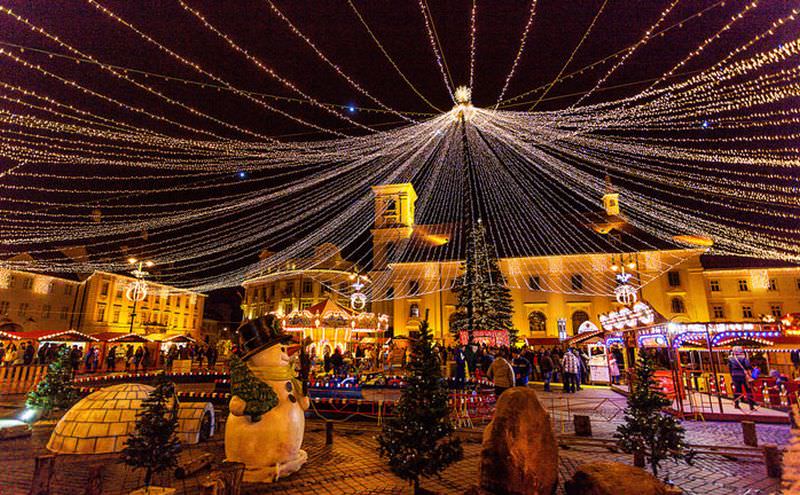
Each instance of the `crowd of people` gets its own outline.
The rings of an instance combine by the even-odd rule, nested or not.
[[[467,377],[486,378],[493,381],[498,395],[508,388],[515,386],[525,386],[531,380],[544,382],[544,391],[550,392],[552,382],[562,382],[564,393],[574,393],[581,390],[581,385],[589,384],[589,356],[576,347],[545,349],[536,350],[530,346],[517,349],[473,345],[443,349],[443,359],[450,355],[456,364],[455,377],[457,382],[463,383]],[[623,360],[621,352],[615,349],[609,355],[609,375],[612,383],[619,383],[620,371],[617,363]]]
[[[216,346],[201,343],[181,345],[172,344],[166,349],[162,349],[159,355],[154,355],[149,346],[122,343],[109,346],[104,357],[100,346],[87,344],[85,350],[77,344],[69,345],[65,343],[44,343],[38,346],[33,342],[0,342],[0,364],[5,367],[26,365],[47,365],[53,362],[63,349],[67,349],[71,368],[77,372],[89,373],[106,372],[136,372],[157,367],[163,367],[171,371],[174,360],[190,360],[195,367],[213,369],[216,365],[218,358],[218,351]]]

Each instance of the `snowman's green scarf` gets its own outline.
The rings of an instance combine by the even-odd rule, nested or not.
[[[292,391],[295,396],[302,393],[302,384],[297,378],[295,370],[292,365],[255,366],[248,364],[248,368],[253,374],[257,378],[263,381],[290,381],[292,384]]]

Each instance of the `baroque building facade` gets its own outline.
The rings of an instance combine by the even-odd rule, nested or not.
[[[129,276],[100,271],[73,280],[45,274],[3,268],[0,272],[0,330],[11,331],[54,331],[77,330],[88,334],[133,332],[154,337],[182,334],[200,335],[205,295],[152,282],[147,280],[148,291],[145,299],[137,303],[134,318],[133,303],[126,295],[127,289],[135,279]]]
[[[706,239],[683,235],[682,243],[661,249],[644,249],[622,253],[613,251],[526,257],[500,257],[500,267],[511,288],[515,326],[521,336],[534,344],[552,344],[576,334],[586,320],[599,327],[599,316],[622,307],[612,295],[616,285],[612,268],[625,265],[635,280],[647,281],[636,294],[669,320],[680,322],[760,321],[800,311],[800,267],[785,263],[705,254],[709,245]],[[453,229],[445,225],[420,225],[415,222],[416,193],[411,183],[374,186],[374,224],[372,230],[372,267],[369,278],[384,283],[372,287],[369,311],[389,315],[392,334],[398,336],[414,334],[426,314],[435,338],[442,342],[452,342],[448,321],[456,309],[456,296],[449,288],[460,272],[460,260],[440,256],[439,261],[416,260],[409,252],[409,245],[421,246],[430,253],[450,242]],[[286,314],[295,308],[307,308],[331,296],[347,306],[352,274],[357,271],[353,264],[343,259],[336,246],[322,245],[310,259],[289,260],[279,268],[253,277],[245,282],[244,318],[251,318],[274,310]],[[628,228],[617,193],[610,189],[602,198],[602,209],[586,226],[597,234],[612,237]]]

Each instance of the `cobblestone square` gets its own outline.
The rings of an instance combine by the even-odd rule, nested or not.
[[[244,484],[244,494],[295,494],[306,493],[337,494],[397,494],[412,493],[410,487],[390,472],[383,460],[378,457],[375,436],[379,430],[375,423],[352,421],[336,423],[333,446],[325,446],[324,421],[312,419],[307,422],[304,448],[309,454],[309,462],[299,473],[273,484]],[[717,455],[699,455],[692,466],[665,461],[661,472],[690,495],[750,495],[779,493],[779,480],[767,477],[762,459],[732,459]],[[143,476],[120,464],[118,455],[79,456],[66,454],[57,458],[57,470],[52,483],[52,495],[82,494],[92,469],[103,468],[103,494],[122,495],[141,485]],[[31,438],[5,441],[0,452],[0,484],[3,494],[27,495],[33,473],[34,457],[47,453],[44,446],[54,426],[50,423],[37,425]],[[611,401],[591,415],[594,437],[609,439],[622,416],[609,414],[618,398],[606,391],[585,390],[575,396],[567,396],[557,392],[542,395],[545,401],[551,401],[549,408],[558,435],[572,434],[571,421],[559,421],[559,412],[568,405],[575,411],[580,400],[596,403],[604,397]],[[477,481],[481,427],[460,431],[464,444],[464,459],[446,470],[440,479],[424,480],[423,487],[444,494],[462,494]],[[579,465],[603,459],[631,463],[632,457],[600,447],[571,445],[559,451],[560,484],[558,493],[563,495],[563,481],[569,478]],[[706,422],[684,422],[690,444],[742,446],[741,427],[736,423]],[[201,481],[209,474],[208,469],[184,480],[177,480],[170,474],[156,477],[156,482],[177,488],[179,494],[199,494]],[[210,442],[188,447],[181,456],[186,459],[203,452],[211,452],[217,462],[224,460],[223,431],[219,431]],[[757,425],[759,442],[785,445],[789,440],[789,427],[782,425]]]

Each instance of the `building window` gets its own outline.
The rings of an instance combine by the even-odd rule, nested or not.
[[[273,297],[275,296],[275,291],[276,289],[274,283],[270,288],[270,296]]]
[[[395,244],[391,242],[387,243],[386,244],[386,249],[385,247],[386,257],[386,262],[387,264],[392,262],[395,258]]]
[[[768,290],[771,291],[777,291],[777,283],[776,279],[770,279],[769,281]]]
[[[540,311],[534,311],[529,314],[528,318],[529,324],[529,330],[531,333],[536,332],[546,332],[546,317],[544,313]]]
[[[115,307],[113,311],[112,322],[115,323],[119,323],[120,319],[121,312],[121,308],[117,307]],[[146,321],[143,314],[142,320]]]
[[[719,280],[711,280],[710,283],[710,291],[713,292],[720,292],[720,284]]]
[[[31,277],[26,277],[24,278],[23,279],[23,289],[28,289],[28,290],[32,289],[33,285],[33,278]]]
[[[124,290],[122,286],[119,287],[118,286],[115,292],[115,299],[120,300],[122,299]]]
[[[540,277],[538,276],[530,276],[528,282],[528,283],[530,290],[535,291],[540,291],[541,289],[541,284]]]
[[[13,274],[8,277],[8,283],[7,288],[13,288],[15,284],[16,277]],[[798,286],[800,289],[800,279],[798,279]]]
[[[668,282],[670,287],[678,287],[681,285],[680,276],[680,272],[676,271],[669,271],[668,274]]]
[[[0,301],[0,315],[5,315],[8,313],[10,305],[9,301]]]
[[[294,291],[293,285],[293,281],[287,281],[285,287],[285,292],[288,294],[292,294]]]
[[[748,281],[745,279],[742,279],[738,280],[738,287],[740,292],[745,292],[749,291]]]
[[[782,318],[783,315],[782,310],[782,306],[779,304],[771,304],[770,309],[772,316],[778,319]]]
[[[190,300],[189,296],[185,296],[184,301],[184,308],[187,309],[189,308],[190,304]]]
[[[284,313],[287,314],[291,313],[293,310],[293,304],[289,303],[286,303],[284,306]]]
[[[391,217],[397,217],[397,205],[395,199],[387,199],[385,202],[385,208],[383,216],[386,218]]]
[[[104,281],[101,286],[100,295],[103,296],[107,296],[109,293],[110,283],[106,281]]]
[[[97,316],[96,321],[100,322],[104,321],[106,305],[104,304],[98,304],[97,311]]]
[[[712,308],[713,313],[713,317],[716,319],[724,319],[725,315],[724,306],[720,305],[714,305]]]
[[[742,308],[742,318],[746,319],[750,319],[753,318],[753,314],[752,307],[751,305],[742,305],[741,310]]]
[[[65,320],[67,319],[69,310],[67,306],[65,306],[61,308],[60,318],[61,320]]]
[[[412,318],[419,318],[420,316],[420,312],[419,305],[416,303],[412,303],[409,308],[409,317]]]
[[[43,305],[42,310],[42,318],[45,319],[49,319],[51,314],[51,306],[49,305]]]
[[[391,286],[387,288],[386,294],[386,298],[389,300],[393,300],[394,298],[394,288],[395,287]]]
[[[672,313],[679,313],[681,314],[686,312],[686,311],[683,299],[679,297],[675,297],[671,299],[671,309]]]
[[[419,287],[419,282],[415,280],[411,280],[410,282],[409,280],[409,295],[415,295],[419,294],[420,286]]]
[[[580,325],[589,320],[589,315],[584,311],[575,311],[572,315],[572,330],[573,335],[577,335]]]
[[[301,304],[300,308],[301,310],[305,310],[311,307],[312,306],[312,302],[310,301],[302,301]]]
[[[800,278],[797,278],[796,281],[796,285],[798,290],[800,290]]]
[[[64,294],[65,296],[69,296],[72,295],[73,291],[73,286],[68,284],[64,286]]]
[[[29,308],[29,304],[27,303],[21,303],[19,307],[18,314],[18,316],[25,316]]]
[[[313,289],[313,285],[311,280],[304,280],[303,283],[302,288],[302,292],[305,294],[311,294]]]
[[[580,274],[574,274],[571,278],[571,282],[572,290],[577,290],[575,291],[583,290],[584,286],[583,276]]]

